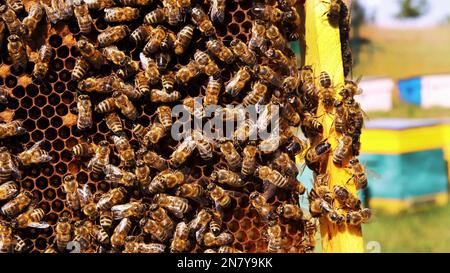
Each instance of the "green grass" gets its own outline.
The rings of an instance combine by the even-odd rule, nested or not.
[[[380,243],[382,253],[391,252],[446,252],[450,252],[450,204],[444,207],[436,207],[416,212],[410,212],[399,215],[382,215],[384,214],[375,215],[372,223],[363,226],[364,240],[366,244],[373,240]]]
[[[360,31],[360,36],[371,41],[370,44],[363,45],[359,57],[359,61],[355,66],[353,70],[353,76],[387,76],[396,80],[416,76],[434,74],[450,73],[450,63],[449,59],[450,53],[450,24],[430,29],[416,30],[403,30],[383,29],[370,26],[363,26]],[[423,109],[418,106],[408,104],[400,101],[395,90],[393,111],[385,112],[378,112],[368,113],[371,119],[396,117],[401,118],[425,118],[450,117],[450,109],[439,108]]]

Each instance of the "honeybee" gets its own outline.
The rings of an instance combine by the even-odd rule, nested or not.
[[[121,111],[122,114],[126,117],[131,120],[135,120],[138,116],[138,113],[136,108],[125,94],[115,91],[112,96],[117,106]]]
[[[220,40],[214,39],[212,39],[206,42],[206,44],[207,50],[223,62],[230,64],[235,60],[235,57],[233,51],[225,46],[224,45]]]
[[[291,72],[289,76],[285,77],[282,82],[282,85],[286,92],[291,93],[296,92],[296,91],[300,85],[300,75],[299,71],[294,71],[296,72]],[[294,98],[300,101],[299,98],[298,98],[294,96],[290,96],[289,99],[290,101],[294,101]],[[295,108],[300,109],[303,107],[299,106],[301,107],[297,107]]]
[[[272,218],[273,216],[272,208],[268,203],[265,196],[260,193],[256,191],[251,193],[249,197],[251,206],[255,209],[261,218],[265,221],[266,221]]]
[[[190,229],[188,225],[184,222],[179,222],[176,227],[170,247],[170,251],[173,253],[180,252],[184,252],[188,251],[191,245],[189,238]]]
[[[25,68],[27,64],[28,59],[27,56],[25,46],[21,39],[18,35],[12,34],[8,37],[8,44],[7,46],[8,52],[12,60],[14,68],[15,67],[20,67]]]
[[[14,250],[16,243],[13,236],[12,231],[13,233],[10,223],[7,222],[2,220],[1,222],[0,220],[0,253],[12,253]]]
[[[176,73],[175,78],[177,82],[178,83],[186,85],[189,81],[199,75],[201,71],[199,64],[194,60],[192,60],[185,66],[180,67],[178,71]]]
[[[184,183],[185,182],[185,178],[183,173],[179,171],[175,171],[165,170],[161,172],[155,177],[155,179],[159,179],[164,185],[167,189],[172,189]]]
[[[165,228],[155,220],[154,220],[147,217],[142,219],[139,221],[141,228],[145,234],[151,234],[152,239],[162,243],[166,242],[169,239],[171,235],[169,230]]]
[[[19,160],[23,166],[28,166],[32,164],[38,164],[47,162],[51,160],[52,158],[53,157],[49,156],[48,152],[40,148],[42,141],[40,141],[35,143],[32,147],[24,151],[17,155]]]
[[[110,137],[112,139],[117,150],[121,161],[124,165],[129,166],[133,165],[135,162],[135,155],[134,151],[129,142],[126,136],[118,136],[114,135]]]
[[[161,253],[165,252],[166,246],[167,245],[156,243],[149,243],[147,244],[143,242],[127,241],[125,244],[125,248],[123,252],[124,253]]]
[[[151,177],[150,172],[151,171],[149,167],[147,166],[143,160],[137,160],[136,162],[136,166],[135,173],[134,173],[140,189],[142,189],[147,186],[150,182]]]
[[[134,186],[136,181],[136,177],[134,173],[123,170],[118,167],[111,164],[107,164],[104,168],[105,178],[105,180],[109,182],[114,186],[121,185],[119,186],[129,187]]]
[[[209,228],[212,233],[216,235],[218,235],[220,232],[222,228],[222,221],[220,213],[216,210],[212,211],[211,210],[212,216],[212,218],[209,224]]]
[[[111,112],[106,115],[105,119],[107,127],[115,134],[121,134],[123,131],[123,127],[122,122],[120,118],[116,112]]]
[[[277,27],[277,26],[272,24],[267,28],[265,33],[268,40],[269,40],[272,47],[280,50],[284,50],[286,48],[287,44],[287,42],[283,35],[282,35]]]
[[[321,72],[320,77],[320,81],[319,79],[322,88],[320,89],[319,93],[319,97],[322,102],[327,113],[330,113],[334,106],[335,101],[333,88],[331,86],[331,80],[327,72],[323,71],[325,72]]]
[[[178,8],[179,7],[182,13],[186,13],[191,7],[191,0],[176,0],[176,4]]]
[[[287,189],[291,187],[293,185],[290,185],[290,181],[279,172],[270,168],[266,166],[261,166],[257,168],[255,172],[259,178],[272,184],[280,188]]]
[[[146,134],[144,139],[150,143],[152,144],[156,144],[166,135],[166,131],[164,126],[160,123],[154,122],[156,123],[153,123],[150,129],[147,134]],[[189,148],[187,147],[180,147],[180,150],[177,152],[176,156],[178,156],[178,153],[183,153],[182,152],[181,149]],[[187,144],[188,143],[184,144],[187,145]]]
[[[343,136],[339,139],[339,143],[338,145],[333,152],[332,160],[335,165],[341,167],[346,163],[346,159],[349,154],[351,147],[352,142],[352,138],[349,136]]]
[[[16,13],[5,5],[1,5],[3,6],[0,6],[0,15],[3,20],[5,23],[8,30],[10,34],[10,36],[14,35],[15,36],[20,36],[23,34],[24,30],[23,26],[19,19],[17,18]]]
[[[6,89],[0,88],[0,104],[7,104],[8,102],[8,98],[10,97],[9,93],[5,90]]]
[[[240,68],[236,74],[232,77],[225,87],[225,92],[235,97],[236,96],[241,92],[251,78],[251,70],[249,67],[245,66],[241,68]]]
[[[126,217],[129,218],[142,218],[147,209],[147,205],[139,201],[134,201],[132,202],[120,205],[116,205],[111,208],[114,218],[114,220],[118,220]]]
[[[220,150],[225,159],[232,169],[237,169],[241,166],[242,162],[242,158],[236,150],[232,142],[233,141],[226,141],[220,144]]]
[[[80,198],[78,188],[78,183],[74,175],[68,174],[70,175],[65,175],[63,179],[63,190],[66,194],[66,201],[69,208],[73,210],[77,210],[80,209]]]
[[[105,17],[104,18],[106,22],[111,23],[119,23],[133,21],[137,19],[139,17],[140,13],[138,8],[126,7],[112,7],[108,8],[104,8]]]
[[[91,234],[92,230],[92,222],[91,222],[87,220],[79,220],[74,223],[74,237],[73,242],[78,243],[79,247],[79,251],[82,253],[86,253],[90,250],[92,242],[92,238]]]
[[[22,22],[27,35],[31,36],[35,30],[38,24],[42,19],[44,14],[44,10],[39,2],[31,2],[29,8],[28,15],[24,18]]]
[[[292,136],[288,138],[288,143],[286,146],[286,150],[289,155],[293,157],[303,152],[307,149],[307,143],[296,136]]]
[[[100,141],[95,150],[95,154],[94,156],[89,162],[87,167],[90,170],[95,174],[99,174],[103,173],[103,169],[105,165],[109,164],[109,160],[110,150],[109,143],[106,141]]]
[[[40,221],[45,217],[46,214],[45,211],[41,208],[30,208],[29,210],[17,216],[11,223],[13,228],[21,229],[29,227],[44,229],[50,226],[47,222]]]
[[[331,148],[331,146],[328,142],[324,141],[313,147],[311,147],[306,151],[305,160],[307,166],[314,170],[320,170],[325,166],[321,166],[322,162],[326,157],[326,155],[330,152]]]
[[[323,132],[323,126],[321,122],[309,112],[303,112],[302,115],[303,117],[302,122],[302,126],[304,133],[305,131],[305,136],[310,137],[311,137],[322,134]]]
[[[299,171],[296,164],[290,157],[287,153],[282,152],[275,156],[275,157],[273,161],[272,162],[272,166],[273,164],[274,168],[281,172],[283,174],[291,177],[295,177],[298,175]]]
[[[81,54],[89,64],[93,66],[96,69],[100,69],[102,65],[106,63],[106,59],[100,51],[96,49],[94,45],[86,40],[82,39],[77,41],[77,46]],[[80,64],[80,71],[87,70],[84,65]]]
[[[76,145],[72,148],[72,152],[74,156],[79,157],[86,157],[95,155],[95,152],[98,146],[93,143],[84,142]]]
[[[0,139],[24,134],[27,132],[25,128],[23,126],[22,128],[23,121],[21,120],[13,120],[13,121],[5,123],[1,123],[0,126]]]
[[[97,36],[97,40],[99,44],[99,46],[104,47],[114,44],[125,38],[129,35],[130,31],[127,25],[119,25],[115,26],[109,27],[102,32]]]
[[[34,199],[34,196],[29,192],[21,192],[13,199],[9,201],[2,206],[0,210],[2,214],[8,217],[13,217],[17,215],[23,211],[31,204]]]
[[[343,101],[336,100],[334,104],[334,129],[337,133],[342,134],[346,131],[346,114],[347,116],[346,110],[344,106]]]
[[[344,220],[344,218],[333,209],[332,205],[325,201],[324,199],[320,198],[314,189],[312,189],[308,197],[310,205],[310,208],[311,216],[315,217],[323,215],[325,215],[328,220],[333,223],[340,225]]]
[[[80,205],[85,216],[89,219],[94,220],[98,218],[99,214],[96,204],[94,201],[94,198],[88,184],[85,184],[81,189],[77,190],[80,198]]]
[[[89,67],[89,63],[82,57],[80,57],[76,59],[75,65],[72,71],[71,78],[71,79],[75,81],[79,81],[83,78],[84,78],[88,71],[90,66]]]
[[[55,232],[56,233],[55,237],[56,245],[58,249],[60,252],[64,252],[66,249],[68,244],[72,239],[72,234],[73,228],[68,217],[60,217],[56,225]]]
[[[270,221],[267,229],[268,241],[267,251],[270,253],[278,253],[282,250],[283,242],[283,236],[281,228],[277,222],[275,221]]]
[[[227,170],[222,169],[214,171],[211,175],[211,179],[221,184],[225,184],[230,186],[232,187],[236,187],[238,188],[243,187],[248,183],[245,183],[237,173]]]
[[[155,58],[156,58],[156,62],[157,68],[161,71],[165,71],[172,58],[172,57],[171,53],[167,52],[157,52]]]
[[[115,249],[122,248],[125,244],[125,240],[128,235],[131,231],[132,227],[132,221],[128,218],[123,218],[116,227],[111,237],[111,246]]]
[[[89,8],[89,9],[96,10],[102,10],[105,8],[112,7],[117,5],[116,1],[112,0],[84,0],[87,4]]]
[[[168,168],[168,164],[167,160],[162,157],[156,153],[152,151],[148,151],[148,152],[144,154],[143,159],[144,162],[150,167],[155,169],[159,171],[163,171],[167,169]]]
[[[151,33],[150,38],[147,43],[144,47],[142,53],[146,56],[151,56],[149,55],[155,53],[160,49],[161,45],[166,37],[167,33],[167,29],[161,26],[157,26],[159,27],[154,28]]]
[[[9,180],[11,177],[16,178],[20,178],[21,176],[17,166],[18,163],[16,159],[11,156],[6,147],[0,147],[0,181],[4,182]]]
[[[78,115],[77,122],[77,128],[80,130],[91,128],[93,124],[92,115],[92,106],[89,95],[79,95],[77,101],[77,111]]]
[[[113,63],[120,66],[125,65],[125,63],[127,59],[125,53],[117,48],[117,46],[110,46],[103,48],[102,51],[101,51],[106,58],[107,59]]]
[[[188,47],[192,39],[193,34],[194,30],[194,26],[193,26],[189,24],[185,26],[178,32],[177,37],[174,44],[174,50],[175,54],[180,55],[182,55]]]
[[[164,22],[167,20],[167,9],[165,8],[159,7],[161,8],[157,8],[151,11],[144,17],[144,21],[145,23],[150,25],[163,23]]]
[[[82,0],[75,0],[73,3],[74,10],[74,14],[77,20],[79,26],[80,32],[84,33],[88,33],[91,31],[92,25],[92,17],[91,17],[88,9],[88,5]]]
[[[196,141],[191,137],[193,136],[188,136],[180,143],[170,157],[169,164],[176,167],[179,166],[185,162],[195,149],[196,147]]]
[[[251,51],[256,52],[261,51],[259,52],[266,53],[268,45],[267,44],[266,33],[265,35],[266,30],[266,26],[264,21],[260,20],[255,20],[252,25],[251,34],[251,38],[248,43],[248,47]]]
[[[198,184],[191,183],[193,184],[184,184],[179,186],[177,190],[176,195],[182,197],[191,199],[196,201],[203,197],[205,194],[203,187]]]
[[[231,40],[230,45],[231,49],[236,56],[244,63],[250,66],[252,66],[256,65],[257,61],[257,59],[255,53],[249,50],[249,49],[245,43],[238,39],[236,39],[232,41]]]
[[[172,232],[175,226],[174,222],[171,218],[167,213],[165,209],[155,204],[153,204],[149,206],[150,214],[150,218],[156,221],[157,222],[165,229],[169,232]]]
[[[174,26],[178,24],[182,19],[181,9],[179,7],[176,2],[178,1],[174,0],[163,0],[163,5],[165,9],[167,17],[167,21],[169,25]]]
[[[151,90],[150,91],[150,100],[155,103],[163,103],[174,102],[180,100],[181,96],[181,93],[177,91],[174,91],[171,93],[170,94],[162,90],[157,89],[153,89]]]
[[[208,54],[204,53],[208,56],[209,60],[205,65],[203,68],[204,73],[208,76],[212,76],[217,77],[219,76],[221,71],[217,64],[210,58]],[[194,57],[195,59],[195,54]]]
[[[130,38],[135,44],[139,45],[145,42],[147,42],[150,37],[153,28],[151,25],[147,24],[143,24],[138,27],[130,34]],[[145,20],[146,16],[144,19]]]
[[[228,192],[219,186],[213,183],[209,183],[211,184],[208,184],[207,189],[211,198],[215,202],[216,206],[217,207],[225,209],[229,208],[231,206],[232,200]]]
[[[281,88],[282,88],[282,81],[279,74],[274,71],[273,69],[266,65],[261,65],[257,67],[257,74],[260,79],[276,87]]]
[[[323,3],[329,3],[329,7],[327,12],[324,15],[326,14],[329,22],[331,26],[335,27],[339,27],[339,25],[341,14],[341,5],[346,5],[341,1],[343,0],[331,0],[328,2],[323,1],[325,2]]]
[[[103,194],[100,198],[96,205],[96,207],[100,210],[109,210],[114,206],[121,203],[125,200],[127,193],[126,189],[122,187],[112,189],[108,192]]]
[[[205,246],[210,247],[217,247],[230,244],[233,242],[234,238],[235,237],[231,234],[226,232],[223,232],[216,236],[216,235],[211,232],[207,232],[204,236],[203,243]]]
[[[200,6],[197,6],[191,9],[191,17],[193,22],[198,26],[199,30],[207,36],[211,36],[215,34],[216,31],[212,23],[205,12],[203,10]]]
[[[283,217],[287,219],[291,219],[295,221],[299,221],[302,220],[303,216],[303,211],[298,205],[290,204],[281,204],[276,210],[277,214],[281,217]]]
[[[113,215],[111,211],[109,210],[105,210],[100,212],[99,222],[101,227],[106,230],[109,230],[112,226],[113,219]]]
[[[141,97],[145,94],[150,94],[149,81],[149,80],[145,74],[146,73],[142,71],[135,75],[135,83],[136,91],[139,92]]]
[[[259,81],[258,81],[254,83],[252,87],[252,91],[243,99],[242,104],[243,107],[246,107],[250,105],[255,105],[263,99],[268,90],[267,86],[263,83]]]
[[[368,180],[366,175],[364,166],[360,162],[356,157],[352,157],[349,161],[350,166],[353,180],[355,183],[357,190],[366,188],[368,184]]]
[[[345,80],[344,86],[340,92],[338,93],[342,96],[343,100],[347,100],[354,97],[355,95],[359,95],[363,92],[361,88],[358,87],[358,84],[361,79],[362,78],[359,78],[355,81],[349,80]]]
[[[351,209],[360,209],[361,207],[361,202],[356,196],[351,193],[345,188],[341,186],[337,185],[336,184],[333,188],[334,194],[337,200],[344,206]]]
[[[363,208],[363,209],[355,211],[352,211],[348,212],[345,219],[347,224],[357,226],[363,223],[367,223],[370,219],[372,215],[372,213],[370,209],[368,208]]]
[[[203,160],[211,160],[213,156],[214,145],[212,141],[208,137],[204,136],[201,132],[197,131],[192,132],[197,143],[196,147],[199,152],[200,156]]]
[[[274,6],[268,5],[263,4],[265,3],[255,3],[253,7],[251,9],[251,13],[257,18],[261,20],[267,20],[273,24],[281,22],[283,19],[284,15],[283,11],[278,8]]]
[[[257,151],[257,147],[253,145],[248,145],[244,148],[243,153],[243,158],[241,172],[244,176],[248,176],[253,175],[256,169],[256,159],[255,159]]]
[[[48,69],[48,65],[53,55],[52,49],[49,45],[45,44],[46,45],[42,45],[38,53],[38,58],[35,64],[35,66],[32,73],[33,76],[38,79],[41,80],[44,78],[47,73]]]
[[[216,79],[212,76],[210,76],[206,87],[205,89],[204,104],[207,105],[217,105],[218,103],[219,97],[220,91],[221,93],[222,84],[221,80],[217,79]]]
[[[281,68],[286,70],[290,68],[292,62],[291,59],[286,56],[281,50],[272,48],[269,48],[266,52],[265,50],[265,54],[270,61]]]
[[[113,88],[118,91],[116,92],[122,93],[132,100],[139,100],[142,96],[143,94],[132,84],[126,83],[120,78],[116,78],[114,82],[113,83]]]
[[[113,92],[114,77],[110,76],[106,76],[106,77],[97,78],[93,77],[90,77],[83,80],[79,82],[78,87],[79,89],[84,91],[87,92],[96,92],[100,93],[105,94]]]
[[[187,199],[181,197],[166,195],[168,194],[159,193],[154,196],[154,202],[161,207],[166,209],[172,213],[172,214],[178,218],[183,218],[183,215],[190,210],[190,206]]]
[[[324,173],[326,174],[321,174],[317,175],[315,180],[314,183],[314,188],[319,197],[320,197],[327,202],[331,204],[333,204],[332,203],[334,199],[334,195],[332,191],[330,189],[330,177],[329,173]]]
[[[3,201],[8,200],[15,196],[19,191],[18,185],[13,181],[9,181],[5,183],[4,182],[1,186],[0,184],[0,201]]]

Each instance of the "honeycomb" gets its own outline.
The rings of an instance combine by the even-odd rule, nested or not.
[[[11,65],[11,60],[6,50],[1,50],[0,84],[10,95],[8,103],[0,106],[0,118],[4,121],[23,119],[27,134],[0,140],[0,146],[6,146],[13,154],[17,154],[38,141],[42,141],[42,148],[48,151],[52,158],[51,162],[25,169],[19,182],[22,189],[29,191],[37,198],[39,207],[45,210],[46,214],[44,220],[51,225],[45,229],[28,228],[15,231],[19,236],[32,244],[31,252],[43,252],[54,245],[56,224],[60,216],[68,216],[75,220],[83,217],[80,212],[74,212],[66,206],[66,195],[63,191],[62,178],[67,173],[75,174],[79,185],[88,184],[94,196],[110,190],[112,185],[88,171],[85,163],[73,156],[72,149],[75,145],[89,140],[95,143],[108,139],[111,134],[106,125],[103,115],[93,111],[93,127],[81,132],[76,125],[77,116],[71,110],[76,107],[77,83],[71,80],[71,73],[80,54],[75,44],[77,39],[84,35],[80,33],[76,18],[52,24],[42,20],[39,24],[33,40],[29,45],[28,52],[36,51],[38,46],[47,42],[53,48],[53,55],[45,81],[34,80],[31,75],[34,63],[29,60],[26,69],[14,69]],[[233,247],[244,252],[267,252],[267,240],[264,234],[265,224],[249,203],[249,198],[246,194],[238,198],[234,198],[233,205],[223,217],[224,229],[234,235]],[[237,38],[246,43],[250,38],[252,25],[250,10],[253,1],[226,1],[226,14],[224,23],[216,27],[217,35],[227,47],[231,41]],[[210,183],[212,170],[227,163],[215,155],[212,163],[203,161],[198,155],[194,154],[184,168],[188,173],[187,182]],[[133,102],[141,115],[135,122],[123,118],[124,130],[134,150],[140,149],[138,141],[131,132],[133,123],[138,123],[146,127],[154,120],[155,106],[142,102]],[[304,234],[302,225],[281,218],[280,223],[285,239],[283,251],[287,251],[300,242]],[[94,21],[93,30],[88,36],[93,38],[110,25],[103,18],[103,12],[91,10],[90,13]],[[290,192],[281,190],[267,201],[274,207],[286,203],[298,204],[297,198],[292,198]],[[178,143],[166,138],[155,150],[167,159]],[[139,59],[139,50],[131,48],[129,42],[118,42],[118,49],[129,51],[134,61]],[[188,95],[193,97],[204,95],[204,90],[194,83],[194,87],[187,89]],[[106,97],[96,94],[90,94],[93,106],[97,104]],[[104,66],[96,76],[107,75],[112,72],[112,67]],[[254,190],[262,191],[261,183],[252,183],[248,188],[249,193]],[[119,165],[120,159],[111,152],[111,164]],[[226,70],[222,74],[224,83],[229,80],[230,75]],[[140,235],[141,231],[138,224],[131,235]],[[144,14],[153,9],[145,7],[140,11]],[[179,58],[179,64],[186,64],[188,59]],[[140,192],[131,193],[132,197],[140,198]],[[197,208],[194,204],[194,209],[187,218],[192,218]],[[192,251],[200,252],[205,249],[197,247]],[[31,1],[24,1],[26,10]],[[132,21],[130,28],[134,29],[137,25]]]

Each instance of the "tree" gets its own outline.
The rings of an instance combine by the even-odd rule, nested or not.
[[[426,13],[427,9],[427,1],[425,0],[401,0],[400,5],[400,12],[397,16],[400,18],[415,18],[419,17],[425,13]]]

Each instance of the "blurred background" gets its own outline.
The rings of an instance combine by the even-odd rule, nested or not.
[[[354,62],[353,79],[362,76],[361,86],[364,93],[357,98],[369,117],[362,135],[361,161],[365,164],[369,179],[369,188],[360,194],[367,206],[371,207],[375,213],[371,223],[362,227],[368,252],[450,252],[450,206],[448,202],[449,177],[448,164],[450,157],[450,1],[434,0],[352,0],[352,45]],[[304,176],[303,181],[312,179]]]

